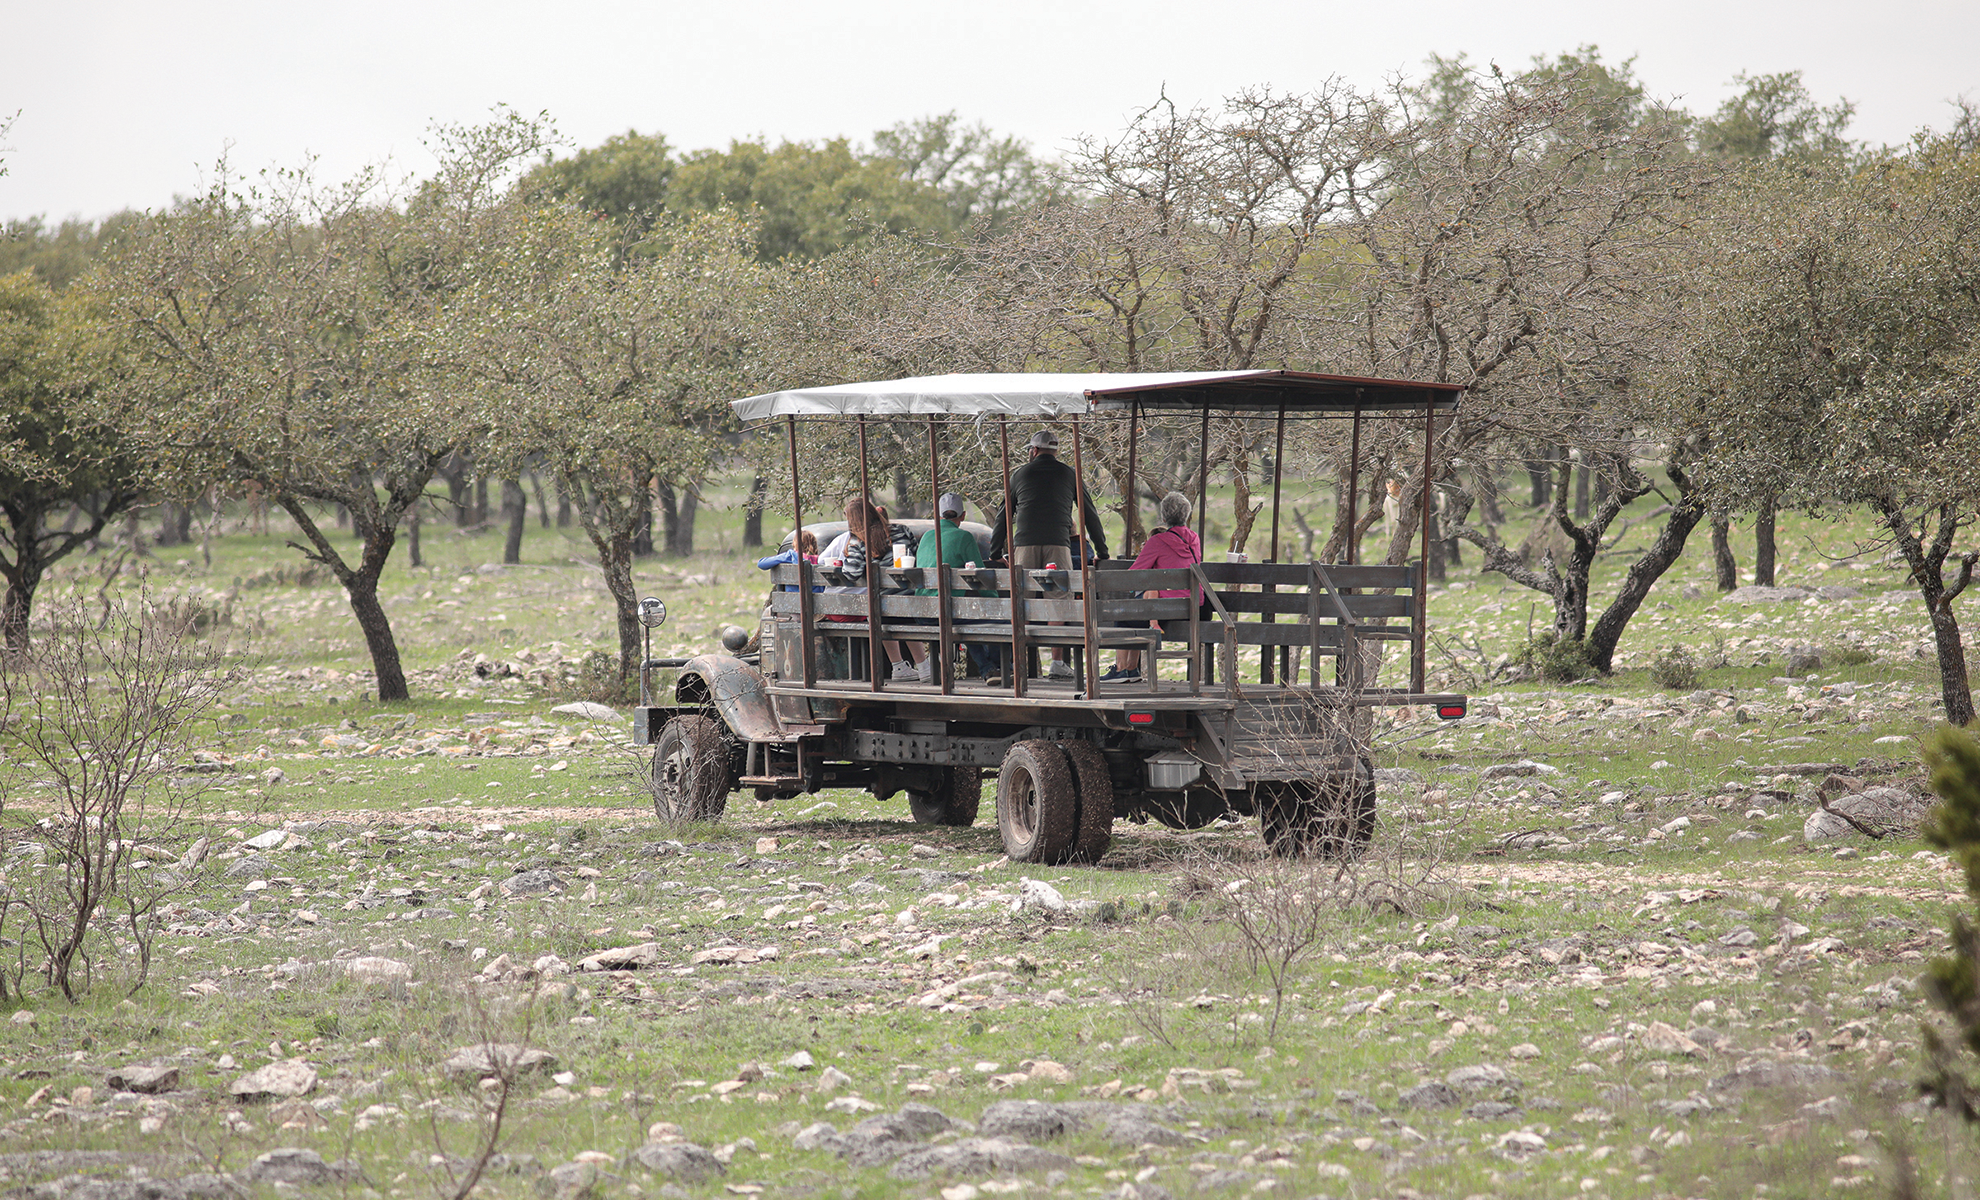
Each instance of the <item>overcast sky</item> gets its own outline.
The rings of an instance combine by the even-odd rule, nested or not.
[[[1432,51],[1522,67],[1534,56],[1596,43],[1610,62],[1636,56],[1638,76],[1655,92],[1706,113],[1728,94],[1732,75],[1800,69],[1817,98],[1857,102],[1856,138],[1897,143],[1925,124],[1945,127],[1950,97],[1980,94],[1980,1],[1899,0],[1879,6],[1838,0],[1677,0],[1639,5],[1418,0],[1408,3],[1017,0],[983,4],[755,0],[749,3],[349,0],[328,4],[0,0],[0,116],[20,110],[5,147],[0,216],[98,217],[124,207],[151,208],[198,189],[225,149],[237,170],[294,164],[313,153],[329,179],[381,158],[414,173],[427,167],[421,135],[433,121],[475,122],[497,103],[550,114],[571,144],[587,146],[628,128],[662,133],[679,149],[720,146],[737,137],[862,139],[899,120],[952,110],[1057,155],[1079,134],[1108,134],[1164,88],[1179,102],[1210,102],[1252,83],[1304,90],[1335,74],[1368,86],[1395,72],[1416,72]]]

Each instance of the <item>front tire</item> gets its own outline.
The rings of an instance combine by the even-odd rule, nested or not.
[[[715,820],[723,813],[730,788],[729,753],[720,725],[710,717],[698,715],[674,718],[664,726],[656,742],[651,771],[651,785],[657,818],[666,823]]]
[[[931,791],[906,790],[911,813],[916,823],[966,828],[974,824],[979,811],[982,785],[981,769],[972,767],[938,768],[935,789]]]
[[[1066,752],[1052,741],[1032,740],[1015,743],[1003,759],[998,778],[997,807],[999,830],[1010,861],[1055,864],[1065,863],[1074,851],[1078,829],[1078,807],[1072,768]]]

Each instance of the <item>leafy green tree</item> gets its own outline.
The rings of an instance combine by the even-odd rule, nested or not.
[[[734,426],[726,403],[744,389],[744,338],[760,271],[752,257],[753,231],[729,213],[664,218],[622,263],[610,231],[567,208],[539,208],[482,245],[468,284],[453,296],[426,341],[430,358],[444,365],[446,388],[469,393],[487,428],[483,451],[495,464],[516,464],[531,456],[559,478],[594,549],[617,612],[621,679],[636,673],[642,642],[632,572],[634,540],[645,523],[655,483],[692,490],[714,469]]]
[[[85,273],[90,265],[114,239],[141,221],[141,214],[125,210],[96,223],[69,219],[50,229],[39,216],[8,222],[0,232],[0,276],[31,269],[37,277],[59,292]]]
[[[0,629],[9,652],[28,648],[33,598],[49,566],[96,538],[110,521],[139,502],[145,475],[116,408],[122,397],[115,358],[87,301],[81,296],[60,296],[26,270],[0,277],[0,513],[7,525],[0,537],[0,573],[7,586],[0,608]],[[51,517],[68,512],[80,512],[82,521],[53,528]]]
[[[757,255],[762,261],[816,258],[870,236],[875,232],[947,231],[951,223],[943,195],[935,187],[905,176],[894,159],[861,156],[848,139],[838,138],[819,143],[784,141],[773,148],[762,141],[735,141],[725,151],[703,150],[685,155],[676,166],[669,190],[669,206],[677,211],[714,211],[725,208],[751,213],[760,230]]]
[[[1731,83],[1741,91],[1721,104],[1712,116],[1697,122],[1696,139],[1699,150],[1707,154],[1750,160],[1786,160],[1806,168],[1843,162],[1854,148],[1845,135],[1856,109],[1854,103],[1843,98],[1826,107],[1818,103],[1805,85],[1800,70],[1760,75],[1736,74]]]
[[[1819,104],[1804,84],[1800,71],[1763,75],[1736,74],[1733,83],[1741,92],[1725,101],[1712,116],[1696,123],[1695,142],[1702,153],[1746,164],[1763,179],[1779,170],[1810,177],[1835,177],[1845,169],[1855,148],[1845,135],[1856,106],[1843,98],[1826,107]],[[1753,511],[1755,551],[1753,577],[1756,584],[1769,587],[1776,583],[1778,496],[1770,492],[1732,498],[1724,487],[1719,489],[1721,504],[1732,501]],[[1723,534],[1715,524],[1715,536],[1723,541]]]
[[[464,268],[520,209],[512,183],[544,143],[540,123],[506,112],[483,126],[441,129],[435,146],[441,167],[402,209],[386,202],[371,171],[339,186],[319,187],[303,172],[278,173],[257,189],[238,188],[223,171],[213,190],[156,219],[107,259],[94,287],[132,348],[135,377],[154,414],[142,431],[151,457],[181,485],[217,480],[255,484],[293,519],[303,539],[290,545],[330,570],[344,587],[372,659],[381,701],[406,698],[406,677],[378,588],[402,519],[421,500],[438,464],[477,434],[476,411],[431,381],[416,333],[444,299],[472,283]],[[317,521],[323,505],[347,510],[360,545],[352,558]]]
[[[1872,509],[1925,604],[1936,647],[1943,701],[1949,721],[1966,725],[1975,713],[1954,602],[1967,588],[1980,555],[1971,531],[1980,514],[1980,467],[1970,449],[1980,440],[1980,220],[1980,154],[1942,138],[1876,163],[1837,183],[1777,174],[1754,184],[1750,193],[1711,223],[1694,271],[1699,297],[1688,361],[1693,378],[1680,419],[1710,443],[1713,474],[1740,495],[1776,494],[1795,505],[1860,504]]]
[[[531,172],[524,186],[535,195],[562,202],[619,227],[623,244],[629,246],[645,235],[666,210],[676,163],[665,136],[628,131],[570,156],[548,162]]]
[[[905,178],[936,190],[946,210],[945,232],[970,232],[979,237],[998,237],[1008,232],[1021,213],[1064,196],[1063,185],[1052,168],[1035,157],[1021,139],[997,135],[984,124],[963,125],[954,112],[899,123],[874,135],[874,156],[891,161]]]

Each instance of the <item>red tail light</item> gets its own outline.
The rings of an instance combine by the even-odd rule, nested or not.
[[[1155,714],[1151,712],[1128,712],[1127,717],[1128,723],[1136,725],[1152,725],[1155,720]]]
[[[1464,718],[1467,711],[1467,706],[1462,704],[1443,705],[1438,708],[1438,715],[1441,719],[1452,720]]]

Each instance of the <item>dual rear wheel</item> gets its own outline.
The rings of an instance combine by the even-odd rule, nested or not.
[[[1029,740],[1012,745],[1000,767],[997,790],[998,824],[1006,854],[1012,861],[1051,864],[1098,861],[1110,845],[1113,816],[1113,789],[1103,756],[1090,742]]]

